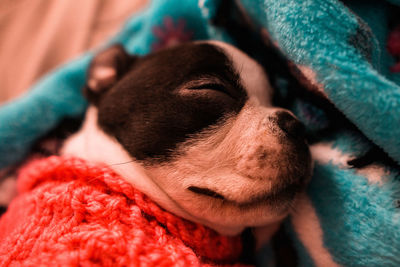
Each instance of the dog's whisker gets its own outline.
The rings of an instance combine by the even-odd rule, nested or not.
[[[109,164],[109,166],[113,166],[126,164],[134,162],[134,160],[129,160],[131,161],[123,162],[119,163]]]

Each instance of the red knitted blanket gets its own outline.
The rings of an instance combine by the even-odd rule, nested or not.
[[[146,196],[134,188],[106,166],[97,165],[75,158],[54,157],[33,161],[22,169],[18,179],[19,196],[14,200],[0,221],[0,265],[45,266],[202,266],[233,263],[241,253],[241,243],[239,237],[224,237],[201,225],[190,222],[175,216],[159,207]]]

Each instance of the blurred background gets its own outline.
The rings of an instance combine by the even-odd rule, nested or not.
[[[77,56],[83,52],[100,44],[116,33],[126,19],[147,5],[148,0],[61,0],[52,1],[46,0],[0,0],[0,104],[1,104],[22,94],[41,76],[61,64]]]

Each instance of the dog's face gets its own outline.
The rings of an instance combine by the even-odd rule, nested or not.
[[[73,154],[93,160],[103,161],[111,166],[136,187],[148,195],[166,209],[190,220],[202,223],[224,234],[236,234],[246,227],[267,225],[278,221],[287,215],[297,193],[303,189],[311,174],[311,161],[308,147],[305,142],[302,126],[288,111],[271,106],[271,89],[263,69],[245,54],[229,45],[218,42],[196,42],[182,45],[142,57],[129,56],[120,46],[114,46],[99,54],[93,61],[88,74],[87,95],[92,104],[82,131],[68,142],[64,150],[65,154]]]

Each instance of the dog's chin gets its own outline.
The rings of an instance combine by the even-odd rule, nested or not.
[[[148,167],[146,171],[151,179],[163,190],[175,207],[168,207],[170,211],[185,218],[205,225],[224,235],[233,235],[238,234],[248,227],[262,227],[275,224],[283,220],[289,213],[295,205],[297,196],[305,189],[306,179],[288,179],[288,172],[276,173],[272,172],[273,179],[250,179],[239,174],[230,172],[214,173],[210,170],[205,174],[186,175],[179,173],[178,168],[172,166],[168,169],[165,165],[152,168]],[[276,175],[283,175],[277,178]]]
[[[260,227],[275,224],[287,216],[295,200],[295,194],[284,192],[277,194],[266,195],[265,200],[253,201],[241,203],[224,199],[219,199],[204,195],[194,195],[183,191],[182,194],[173,197],[176,203],[193,216],[199,222],[211,228],[224,235],[234,235],[239,233],[248,227]]]

